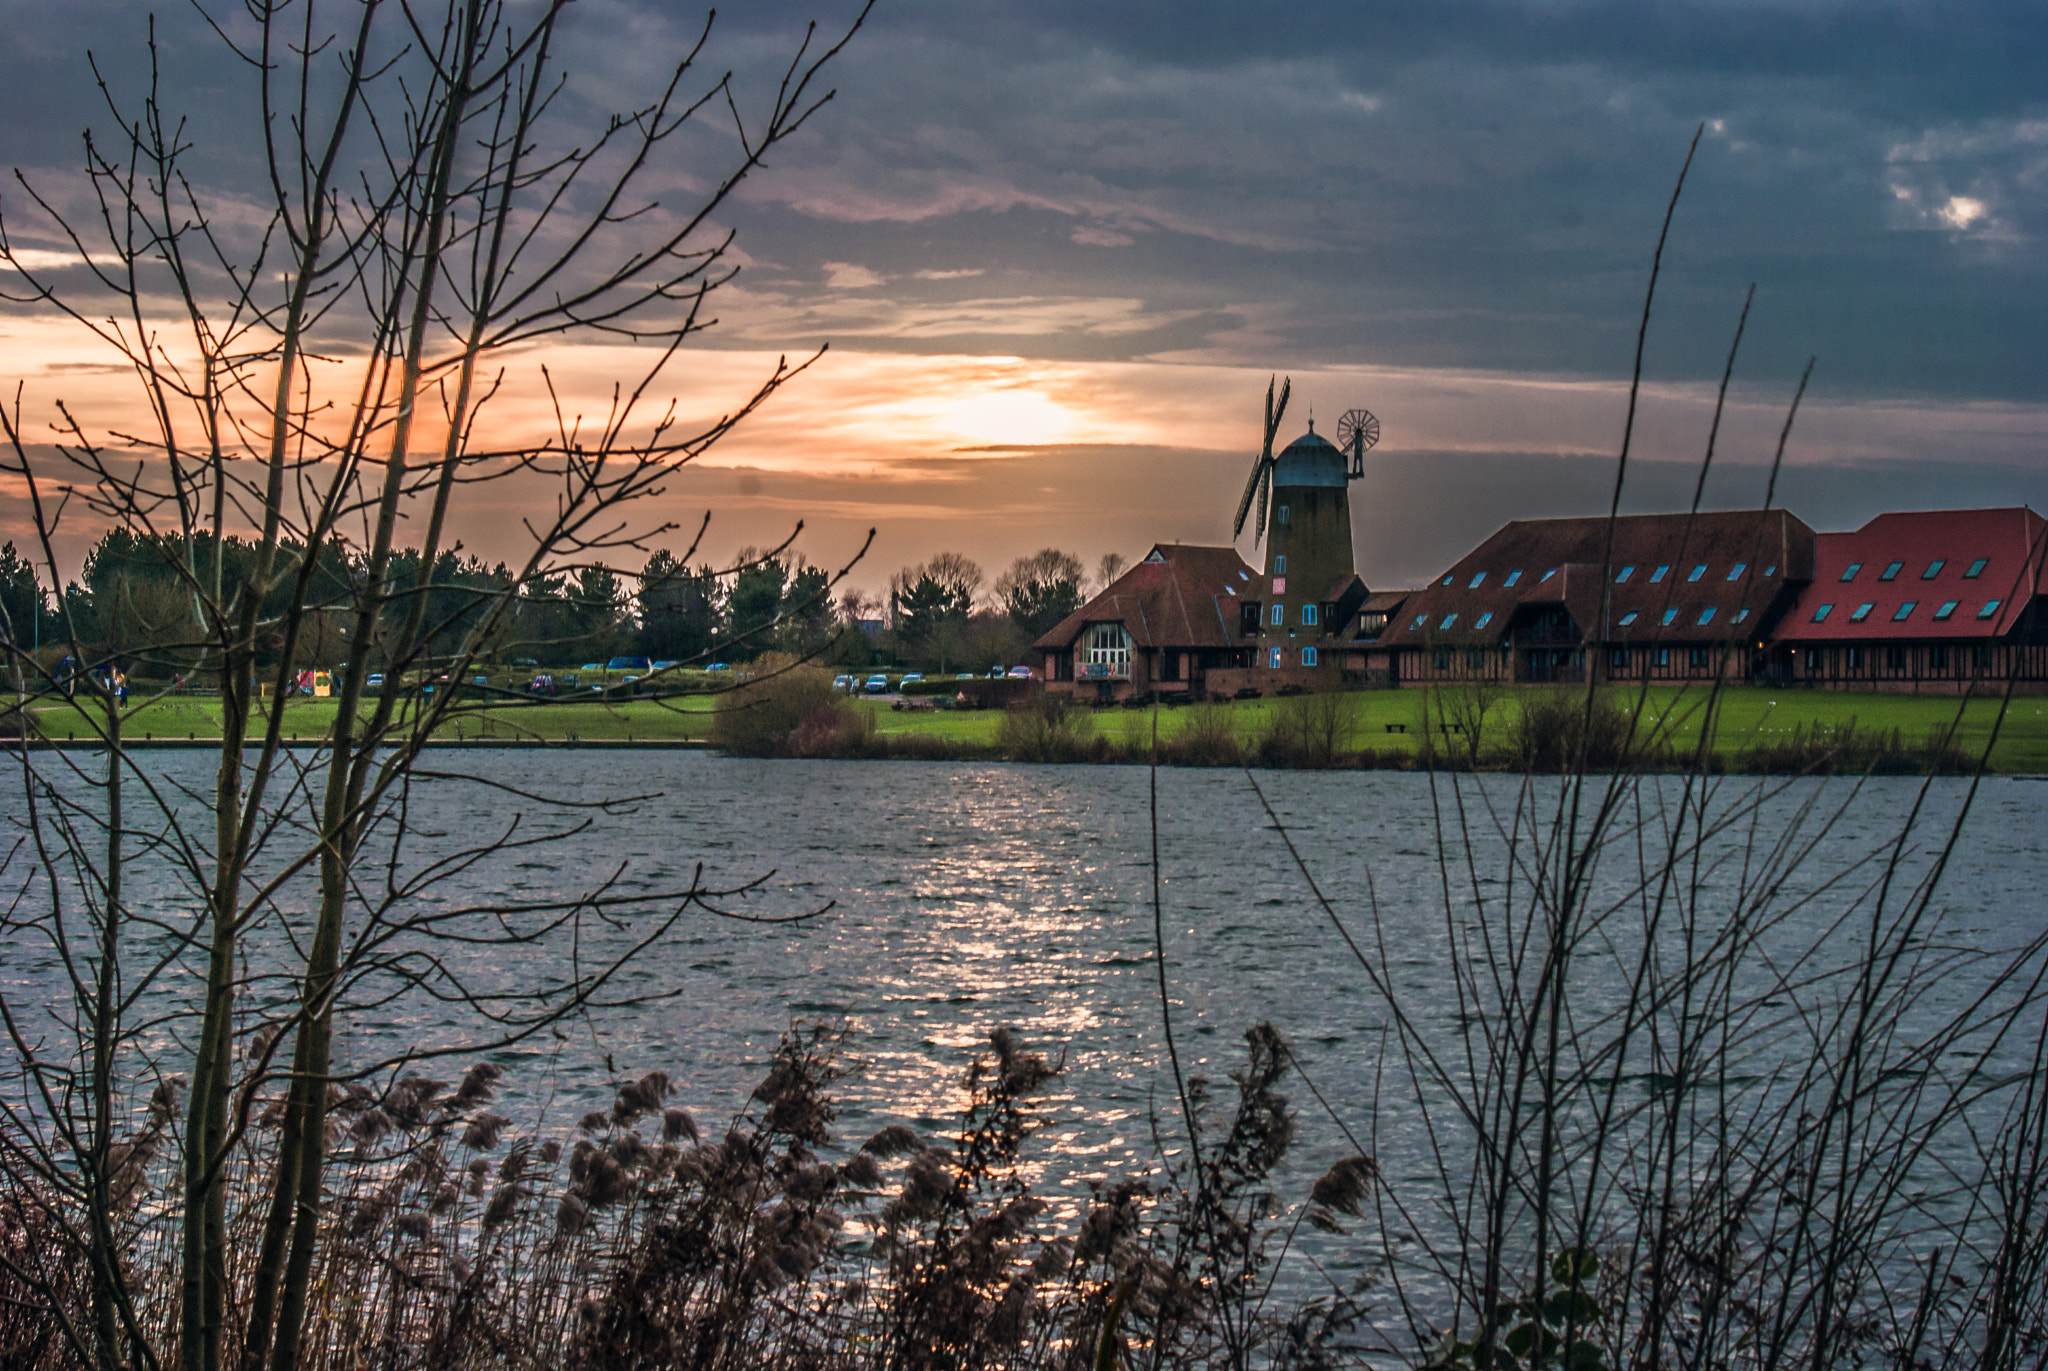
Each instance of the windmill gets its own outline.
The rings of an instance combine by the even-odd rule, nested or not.
[[[1263,448],[1252,471],[1233,524],[1233,540],[1240,535],[1255,496],[1258,504],[1258,519],[1255,525],[1255,547],[1263,534],[1274,469],[1273,443],[1291,391],[1291,377],[1280,384],[1277,405],[1271,379],[1266,404]]]

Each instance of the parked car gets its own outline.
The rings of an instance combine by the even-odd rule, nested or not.
[[[898,683],[899,690],[904,686],[922,682],[925,678],[921,672],[911,672],[905,674]]]
[[[716,673],[728,671],[732,669],[728,663],[720,662],[715,662],[710,664],[705,668],[707,672]]]
[[[643,673],[652,668],[651,658],[640,656],[616,656],[609,659],[605,669],[609,671],[623,671]]]
[[[855,687],[857,682],[854,676],[847,674],[842,674],[835,676],[831,688],[836,692],[851,692]]]
[[[1006,674],[1005,669],[999,665],[991,667],[987,674],[988,679],[1002,679]]]
[[[1011,667],[1006,676],[1012,679],[1035,679],[1035,674],[1032,668],[1026,665],[1019,665]]]
[[[885,693],[889,688],[889,682],[887,676],[882,673],[876,673],[868,677],[864,685],[865,692],[871,694]]]
[[[959,680],[968,680],[979,679],[972,673],[957,673],[954,679]]]
[[[381,691],[385,682],[385,677],[383,673],[373,673],[366,679],[366,689],[372,691]]]

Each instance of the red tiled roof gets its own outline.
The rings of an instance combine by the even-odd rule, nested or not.
[[[1814,533],[1787,510],[1754,510],[1625,516],[1613,520],[1613,546],[1604,567],[1609,521],[1604,517],[1514,521],[1500,529],[1430,586],[1412,595],[1380,640],[1388,646],[1499,642],[1516,623],[1553,607],[1567,610],[1582,642],[1721,640],[1763,629],[1789,587],[1811,576]]]
[[[1772,636],[1782,642],[1992,638],[2011,632],[2033,598],[2048,592],[2048,574],[2043,567],[2043,517],[2027,507],[1885,513],[1853,532],[1820,534],[1816,540],[1814,574]],[[1897,563],[1894,579],[1881,579]],[[1948,618],[1935,617],[1952,603]],[[1817,623],[1822,606],[1831,606]],[[1860,620],[1858,609],[1870,607]]]
[[[1237,647],[1240,595],[1256,592],[1255,574],[1233,547],[1159,545],[1103,591],[1035,642],[1034,650],[1061,650],[1071,647],[1088,623],[1121,622],[1137,648]]]

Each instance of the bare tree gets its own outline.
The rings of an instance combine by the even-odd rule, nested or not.
[[[407,819],[422,744],[462,706],[430,678],[459,678],[541,577],[579,575],[670,530],[648,504],[674,469],[712,446],[808,364],[782,362],[711,424],[685,426],[661,387],[736,265],[718,215],[740,183],[830,97],[817,83],[841,44],[807,33],[775,87],[752,109],[731,74],[705,68],[710,21],[642,104],[588,123],[559,64],[565,5],[253,3],[209,21],[245,91],[252,146],[208,164],[260,166],[267,202],[208,187],[183,121],[163,104],[159,72],[139,91],[100,81],[117,137],[86,141],[89,207],[18,177],[32,209],[0,226],[12,303],[73,320],[137,378],[140,422],[76,412],[54,396],[51,441],[36,442],[20,392],[0,418],[9,475],[28,492],[42,569],[57,584],[57,539],[82,519],[179,545],[184,634],[157,640],[219,689],[222,734],[211,792],[185,794],[126,747],[118,661],[67,617],[63,646],[79,673],[64,681],[10,629],[16,668],[103,749],[93,767],[67,753],[18,751],[28,823],[14,857],[25,891],[6,933],[58,950],[63,1034],[48,1037],[34,1003],[0,1001],[20,1077],[4,1098],[6,1178],[73,1234],[90,1270],[90,1326],[65,1325],[76,1356],[99,1365],[292,1367],[305,1333],[313,1258],[330,1222],[322,1190],[338,1037],[350,1005],[412,992],[466,1005],[480,1029],[460,1050],[519,1039],[605,998],[618,962],[545,973],[515,995],[486,995],[421,945],[449,937],[530,947],[592,916],[637,920],[629,958],[689,909],[720,907],[702,878],[657,894],[625,894],[609,881],[564,902],[424,904],[426,891],[523,836],[516,821],[469,847],[416,861]],[[181,1145],[182,1282],[175,1302],[134,1286],[122,1263],[122,1186],[131,1090],[188,1075]],[[505,578],[449,596],[433,570],[458,544],[464,497],[480,482],[503,482],[524,497],[526,550]],[[299,643],[337,628],[347,644],[332,730],[309,759],[288,750],[282,708]],[[580,414],[536,357],[538,346],[592,339],[643,344],[601,414]],[[693,204],[659,200],[688,139],[722,124],[726,155]],[[63,289],[14,244],[25,230],[57,235],[73,249],[87,284]],[[514,391],[554,397],[553,431],[529,437],[492,405]],[[230,1249],[231,1205],[261,1193],[254,1261]],[[251,1119],[269,1107],[281,1122],[260,1174],[244,1169]],[[373,1078],[396,1063],[355,1061],[350,1077]]]

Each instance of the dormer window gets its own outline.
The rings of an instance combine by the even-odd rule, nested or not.
[[[1945,559],[1937,559],[1930,562],[1927,568],[1922,574],[1921,579],[1926,580],[1934,579],[1940,572],[1946,563]]]
[[[1880,576],[1880,582],[1890,582],[1898,576],[1903,566],[1903,561],[1894,561],[1888,564]]]

